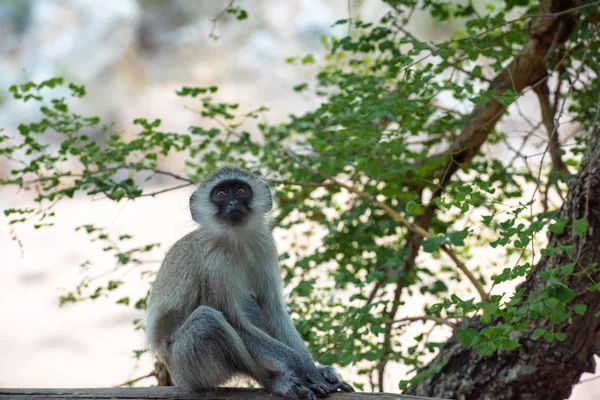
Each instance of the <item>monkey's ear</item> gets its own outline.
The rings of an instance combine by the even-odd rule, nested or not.
[[[199,196],[197,191],[194,191],[190,197],[189,202],[189,206],[192,218],[195,222],[200,223],[201,221],[201,213],[199,201]]]
[[[264,206],[265,212],[266,212],[270,211],[273,207],[273,196],[270,188],[266,182],[265,181],[264,186],[264,187],[266,195],[264,201]]]
[[[273,203],[272,194],[269,197],[269,199],[267,205],[267,210],[265,211],[270,211],[273,207]]]

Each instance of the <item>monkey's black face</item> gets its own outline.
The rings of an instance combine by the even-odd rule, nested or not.
[[[216,206],[218,211],[217,216],[223,221],[231,225],[238,225],[245,221],[251,210],[250,205],[253,195],[251,187],[242,181],[238,180],[229,180],[222,182],[213,188],[210,195],[212,201]]]

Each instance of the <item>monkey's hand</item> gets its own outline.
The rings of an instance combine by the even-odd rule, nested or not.
[[[345,392],[355,392],[354,388],[346,382],[340,380],[339,376],[333,367],[329,366],[313,366],[310,373],[306,377],[308,388],[320,397],[327,397],[331,393],[341,390]]]

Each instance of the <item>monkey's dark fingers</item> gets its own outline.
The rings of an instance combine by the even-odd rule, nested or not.
[[[329,397],[329,392],[326,387],[322,386],[318,384],[312,384],[307,387],[317,395],[317,397]]]
[[[328,383],[336,383],[340,382],[340,379],[337,373],[333,367],[329,366],[318,366],[319,371],[324,378]]]
[[[345,392],[355,392],[355,390],[352,386],[347,383],[342,381],[337,384],[336,383],[337,389],[340,389]]]
[[[294,385],[293,391],[297,398],[297,399],[302,400],[317,400],[317,396],[312,391],[305,387],[300,385]]]
[[[284,374],[275,378],[271,387],[272,392],[278,394],[298,400],[317,400],[315,394],[307,388],[307,386],[298,379],[288,374]]]

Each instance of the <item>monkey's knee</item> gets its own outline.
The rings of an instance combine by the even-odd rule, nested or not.
[[[196,391],[212,389],[224,383],[237,373],[244,372],[243,365],[239,365],[240,353],[246,349],[240,349],[241,341],[233,329],[228,323],[220,312],[210,307],[202,306],[197,308],[174,334],[171,350],[171,366],[173,378],[176,385],[189,390]]]
[[[192,325],[195,329],[199,329],[198,334],[203,335],[205,328],[209,331],[213,329],[222,329],[224,324],[228,324],[223,315],[223,313],[209,306],[198,306],[190,315],[182,327],[183,328],[187,325]]]

